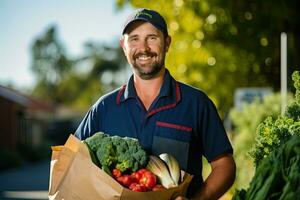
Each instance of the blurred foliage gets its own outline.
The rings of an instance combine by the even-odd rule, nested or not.
[[[210,0],[176,0],[168,1],[158,0],[154,3],[150,1],[124,0],[115,0],[116,7],[120,9],[127,5],[134,7],[147,7],[157,10],[166,18],[172,40],[171,48],[168,53],[166,64],[171,73],[179,80],[192,85],[203,90],[210,96],[217,106],[222,118],[233,104],[232,96],[237,87],[272,87],[276,92],[279,88],[280,80],[279,38],[282,31],[288,32],[288,55],[289,65],[288,76],[300,65],[300,59],[295,52],[300,52],[300,38],[295,36],[300,35],[300,17],[295,9],[299,6],[300,2],[295,0],[287,1],[253,1],[249,2]],[[50,26],[45,32],[34,40],[32,47],[32,69],[38,81],[32,94],[59,103],[63,103],[82,109],[87,107],[102,94],[120,84],[113,81],[120,79],[116,75],[117,71],[123,70],[126,65],[125,57],[119,46],[103,44],[98,44],[92,41],[86,43],[84,53],[74,58],[69,55],[58,35],[56,26]],[[107,75],[108,71],[113,78],[108,85],[103,79],[103,75]],[[293,89],[289,82],[289,87]]]
[[[300,135],[300,100],[299,96],[300,90],[300,77],[299,70],[293,73],[292,80],[293,78],[295,89],[296,87],[295,101],[287,106],[285,114],[281,116],[274,118],[270,116],[259,125],[257,130],[254,149],[251,151],[251,155],[254,160],[255,166],[259,165],[261,161],[265,158],[272,152],[284,143],[293,135]]]
[[[267,116],[272,116],[274,117],[280,115],[280,93],[275,94],[266,96],[261,101],[258,99],[250,103],[247,103],[243,105],[242,109],[238,110],[239,109],[235,108],[230,111],[229,116],[232,122],[233,126],[233,131],[232,133],[233,137],[232,142],[234,150],[234,157],[237,164],[237,172],[236,176],[235,187],[240,188],[244,188],[248,186],[254,173],[254,168],[253,161],[249,154],[250,151],[253,147],[255,140],[255,135],[257,127]],[[292,95],[289,95],[289,102],[292,101]]]
[[[32,48],[32,68],[33,72],[37,75],[39,80],[41,80],[50,87],[54,87],[56,83],[62,81],[67,75],[70,71],[72,66],[71,61],[67,58],[64,47],[58,39],[58,38],[55,26],[51,26],[41,37],[36,39]]]
[[[232,97],[236,87],[265,86],[274,88],[276,92],[280,85],[280,33],[284,31],[288,34],[289,66],[288,77],[300,64],[300,59],[296,52],[300,52],[300,38],[295,36],[300,36],[300,15],[297,14],[297,8],[300,7],[300,2],[296,0],[284,1],[232,1],[210,0],[172,0],[170,1],[158,0],[154,2],[145,0],[116,0],[116,7],[121,8],[128,4],[135,8],[142,7],[154,9],[158,11],[166,18],[170,33],[173,42],[167,57],[166,65],[174,76],[180,80],[202,89],[207,92],[216,104],[222,115],[232,106]]]
[[[33,91],[33,95],[50,101],[57,104],[63,104],[80,110],[84,110],[97,100],[100,95],[104,92],[107,85],[101,81],[104,73],[108,71],[112,72],[120,71],[125,65],[125,60],[122,49],[119,47],[113,47],[113,45],[106,45],[93,42],[86,42],[84,45],[85,49],[83,54],[74,58],[68,55],[58,35],[56,26],[50,26],[42,35],[34,39],[32,47],[32,69],[37,78],[37,83]],[[114,78],[109,84],[111,87],[119,85],[118,78]]]

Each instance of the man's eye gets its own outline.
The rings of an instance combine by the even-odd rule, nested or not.
[[[133,42],[138,40],[138,38],[130,38],[130,42],[131,40]]]

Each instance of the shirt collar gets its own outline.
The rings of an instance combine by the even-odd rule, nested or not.
[[[168,71],[168,69],[165,69],[164,79],[163,84],[159,93],[158,98],[169,96],[174,96],[172,97],[176,98],[176,86],[175,81]],[[120,96],[120,102],[126,101],[128,99],[133,98],[137,98],[137,94],[134,85],[133,75],[132,75],[126,85],[123,86],[123,95]],[[121,90],[120,93],[122,90],[121,88]]]

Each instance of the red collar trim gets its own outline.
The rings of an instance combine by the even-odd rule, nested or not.
[[[160,107],[153,110],[147,114],[147,117],[149,117],[163,110],[169,109],[175,107],[177,104],[181,99],[181,94],[179,84],[180,83],[176,82],[176,101],[174,103]]]
[[[181,94],[180,87],[178,82],[176,82],[176,101],[174,103],[157,108],[153,110],[147,114],[147,117],[149,117],[163,110],[169,109],[175,107],[177,104],[181,99]],[[120,105],[120,101],[121,97],[124,92],[126,88],[126,85],[123,85],[121,89],[120,89],[116,98],[116,101],[117,105]]]
[[[116,98],[116,102],[118,106],[120,103],[121,96],[124,92],[126,87],[126,83],[125,85],[123,85],[121,89],[120,89]]]

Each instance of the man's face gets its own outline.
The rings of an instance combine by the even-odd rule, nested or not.
[[[170,37],[164,38],[163,33],[156,28],[151,24],[147,22],[137,21],[132,24],[128,27],[128,31],[124,35],[120,42],[123,48],[126,57],[129,63],[133,68],[134,72],[141,78],[147,80],[155,77],[161,71],[164,66],[165,58],[166,53],[170,44]]]

